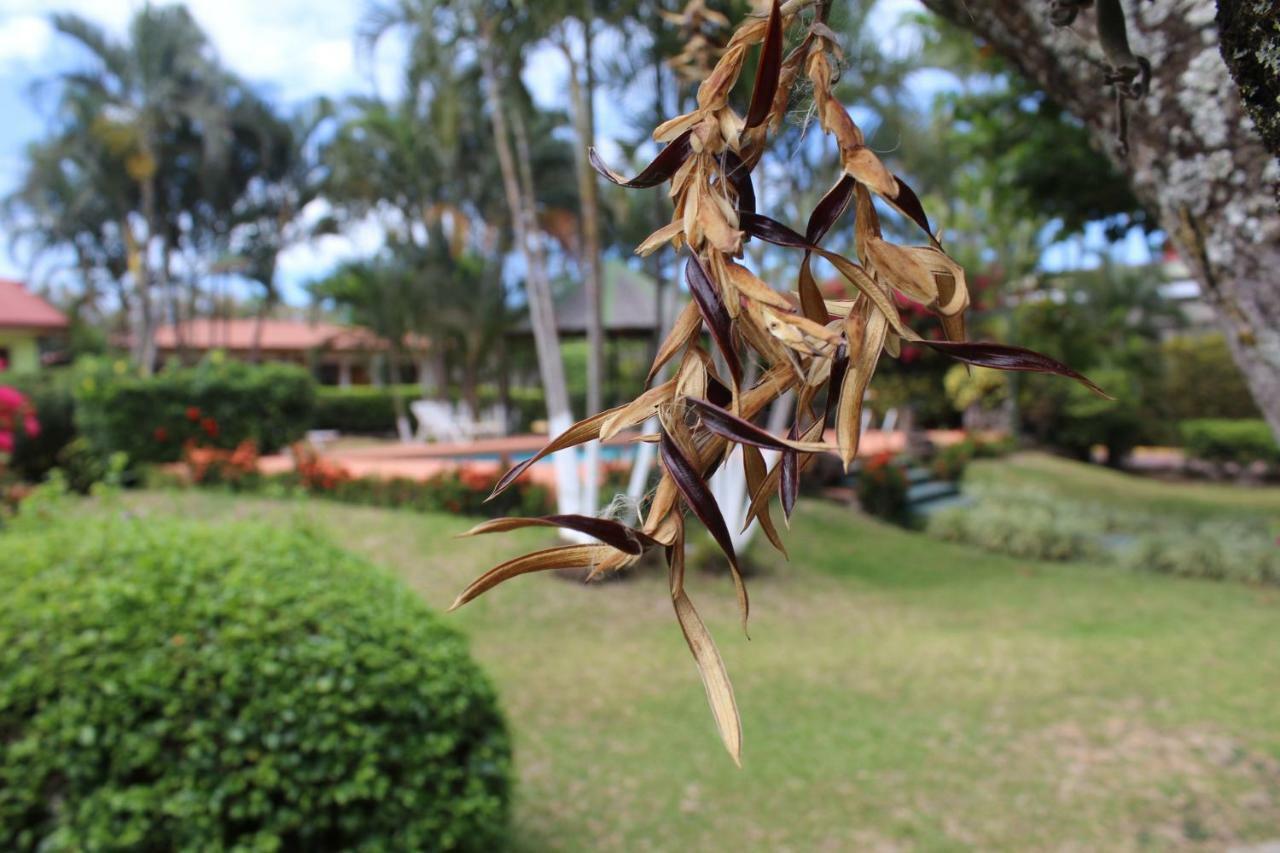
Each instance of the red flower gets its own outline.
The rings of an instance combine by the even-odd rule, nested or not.
[[[495,484],[494,479],[488,472],[471,467],[463,466],[457,472],[460,481],[468,490],[489,492]]]
[[[23,430],[30,438],[38,435],[40,428],[34,408],[26,396],[15,388],[8,386],[0,386],[0,452],[12,452],[15,442],[15,433],[20,423]]]
[[[189,421],[195,422],[201,419],[201,412],[199,408],[195,406],[189,406],[186,410],[186,416]]]
[[[157,426],[153,432],[153,437],[156,442],[165,443],[168,439],[168,430],[163,426]]]
[[[207,417],[201,421],[201,427],[206,434],[211,438],[216,438],[218,434],[219,430],[217,422],[213,418]]]

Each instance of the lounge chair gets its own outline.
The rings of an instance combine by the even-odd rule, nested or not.
[[[460,420],[453,406],[449,402],[434,400],[417,400],[410,403],[410,408],[417,422],[416,438],[420,441],[462,441],[470,437],[464,421]]]

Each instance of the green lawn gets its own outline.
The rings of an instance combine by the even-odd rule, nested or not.
[[[727,577],[692,576],[690,590],[716,636],[736,686],[745,732],[744,768],[736,769],[720,745],[659,573],[589,587],[545,575],[515,579],[447,618],[471,638],[474,652],[494,678],[514,729],[519,779],[514,830],[519,849],[668,850],[1030,849],[1158,849],[1280,839],[1280,591],[999,557],[878,524],[831,504],[806,499],[788,537],[791,565],[757,548],[751,642],[742,638]],[[453,539],[470,521],[313,502],[290,504],[209,494],[140,493],[125,498],[136,511],[219,518],[249,516],[316,525],[346,546],[396,571],[433,606],[443,610],[470,578],[504,557],[551,541],[546,531],[526,531],[471,540]],[[1082,497],[1097,473],[1035,458],[984,465],[989,476],[1025,476],[1032,483],[1062,479]],[[1168,501],[1183,488],[1127,483],[1131,500]],[[1237,504],[1236,492],[1197,487],[1185,490],[1187,502]],[[1280,506],[1275,492],[1256,492],[1251,507]]]
[[[1210,483],[1170,483],[1151,478],[1135,476],[1093,465],[1087,465],[1040,453],[1022,453],[1003,460],[982,460],[974,463],[966,473],[966,481],[1007,486],[1024,486],[1048,490],[1067,498],[1101,502],[1123,508],[1196,515],[1229,516],[1240,512],[1263,513],[1280,516],[1280,488],[1244,487]]]

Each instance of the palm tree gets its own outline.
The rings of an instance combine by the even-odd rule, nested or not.
[[[71,124],[66,131],[91,138],[123,166],[124,174],[135,184],[141,233],[136,233],[132,215],[119,218],[138,310],[138,321],[134,329],[135,357],[144,370],[154,363],[153,333],[157,318],[156,296],[169,299],[169,310],[176,320],[177,304],[170,287],[172,259],[180,233],[178,212],[190,197],[192,163],[211,175],[228,162],[234,143],[226,88],[234,80],[219,68],[206,37],[184,6],[145,6],[134,16],[125,42],[113,40],[98,26],[78,15],[58,14],[51,19],[55,30],[75,42],[88,58],[88,66],[57,77],[63,114]]]
[[[262,162],[254,180],[249,181],[243,193],[232,204],[231,248],[237,270],[260,285],[262,290],[252,348],[252,360],[259,359],[263,320],[281,300],[276,278],[279,255],[301,239],[331,230],[333,220],[326,218],[308,228],[303,218],[303,211],[319,197],[324,186],[324,166],[315,153],[318,133],[333,113],[331,102],[322,98],[305,105],[286,121],[280,121],[264,103],[258,102],[244,108],[259,113],[255,125],[261,141]]]
[[[573,422],[554,314],[546,245],[538,223],[538,198],[528,118],[528,99],[519,78],[525,50],[538,34],[527,4],[485,0],[462,0],[450,3],[439,0],[389,0],[370,9],[365,19],[362,40],[371,50],[390,29],[404,29],[410,37],[410,89],[431,85],[430,73],[466,65],[463,52],[469,53],[483,86],[483,97],[511,228],[524,268],[527,300],[552,433],[566,429]],[[555,454],[558,499],[564,511],[579,512],[579,474],[574,453]]]
[[[46,275],[33,269],[42,261],[62,264],[70,253],[76,276],[80,279],[81,304],[99,310],[99,298],[107,287],[113,288],[124,316],[128,316],[131,306],[130,292],[123,285],[128,268],[129,255],[122,234],[137,194],[132,182],[124,175],[123,166],[93,138],[71,132],[63,132],[27,146],[23,174],[16,189],[3,203],[3,214],[10,226],[12,245],[25,248],[30,255],[34,278]],[[46,274],[59,272],[57,265]]]
[[[393,387],[399,382],[399,370],[403,363],[404,347],[432,307],[416,280],[414,272],[403,265],[393,253],[389,252],[375,258],[344,264],[324,279],[313,283],[308,288],[314,301],[340,308],[350,321],[369,328],[386,343],[388,360],[388,383],[391,387],[398,425],[402,438],[407,438],[408,422],[402,397]]]

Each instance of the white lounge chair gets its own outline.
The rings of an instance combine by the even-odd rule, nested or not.
[[[468,425],[471,436],[478,438],[489,438],[505,436],[507,429],[507,419],[504,407],[500,405],[495,405],[486,410],[481,416],[472,421]],[[461,419],[465,420],[465,413]]]
[[[416,437],[420,441],[460,441],[469,438],[464,422],[459,419],[453,406],[447,402],[435,400],[417,400],[410,403],[410,408],[418,423]]]

